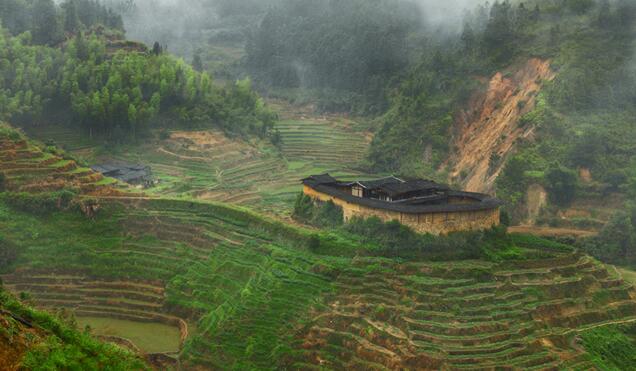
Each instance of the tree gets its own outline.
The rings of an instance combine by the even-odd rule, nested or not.
[[[64,11],[64,30],[69,33],[73,33],[80,29],[80,21],[77,12],[77,6],[75,0],[69,0],[61,5]]]
[[[594,0],[567,0],[566,3],[567,7],[575,13],[581,15],[587,13],[595,4]]]
[[[633,209],[626,211],[620,211],[614,214],[609,221],[603,228],[597,237],[588,242],[583,245],[584,249],[593,255],[605,261],[612,263],[631,264],[636,256],[634,253],[634,246],[636,246],[636,230],[632,216],[634,214]]]
[[[612,19],[609,0],[601,0],[597,22],[600,28],[607,28],[611,26],[612,20]]]
[[[2,236],[0,236],[0,272],[5,272],[7,268],[8,268],[15,262],[18,257],[18,249],[14,244],[7,240]]]
[[[576,194],[578,183],[578,175],[575,171],[554,163],[548,171],[545,178],[546,178],[547,186],[552,201],[559,206],[568,206],[573,200]]]
[[[36,0],[33,6],[33,20],[32,33],[34,42],[40,44],[53,45],[61,41],[61,37],[59,19],[57,15],[57,10],[53,0]]]
[[[197,49],[197,50],[194,54],[192,64],[193,69],[199,72],[203,71],[203,64],[201,56],[201,50]]]
[[[464,48],[469,54],[473,53],[476,47],[476,37],[474,33],[473,29],[469,23],[465,23],[462,33],[461,38]]]
[[[2,172],[0,172],[0,192],[2,192],[5,190],[6,184],[5,186],[6,178],[6,177],[4,173]]]
[[[505,64],[511,59],[515,52],[516,48],[515,41],[516,35],[512,20],[512,13],[510,4],[507,0],[501,3],[495,2],[490,11],[490,16],[484,32],[483,41],[483,49],[485,57],[489,58],[498,64]]]
[[[161,54],[162,54],[163,50],[162,46],[156,41],[153,46],[152,51],[153,54],[157,56]]]

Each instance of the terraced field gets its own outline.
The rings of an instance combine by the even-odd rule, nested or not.
[[[106,156],[101,155],[97,144],[77,137],[61,126],[50,126],[30,131],[40,140],[51,140],[77,155],[92,162],[104,162],[119,160],[135,163],[149,164],[160,181],[159,186],[146,192],[160,196],[184,197],[246,205],[260,210],[279,215],[288,215],[293,201],[300,190],[299,180],[311,174],[328,172],[345,179],[369,177],[355,170],[365,154],[370,141],[370,135],[358,127],[354,121],[334,119],[299,119],[287,120],[277,123],[276,128],[281,133],[282,143],[280,150],[265,141],[246,141],[239,138],[229,138],[217,131],[176,131],[169,133],[167,138],[139,146],[126,146]]]
[[[8,191],[17,192],[47,192],[58,191],[63,189],[74,188],[86,194],[102,193],[116,183],[114,179],[104,178],[101,174],[93,172],[91,169],[78,166],[74,160],[61,157],[54,151],[45,151],[39,146],[32,143],[16,131],[0,123],[0,172],[4,174],[4,186]]]
[[[301,336],[304,357],[295,358],[294,368],[361,369],[452,369],[456,370],[533,369],[596,369],[573,339],[576,332],[618,321],[636,321],[636,293],[631,283],[626,283],[610,270],[586,256],[572,252],[549,259],[515,262],[498,265],[484,262],[474,262],[446,264],[412,263],[399,265],[388,263],[371,272],[364,272],[370,261],[355,262],[354,267],[359,269],[343,273],[336,282],[337,291],[326,296],[326,310],[314,312],[313,319]]]
[[[279,240],[276,222],[267,222],[225,207],[166,200],[146,200],[126,198],[103,205],[102,215],[87,226],[83,215],[65,213],[43,224],[41,219],[0,207],[0,233],[24,247],[18,270],[2,277],[6,287],[17,294],[25,291],[38,307],[54,310],[65,307],[80,317],[112,318],[141,322],[162,323],[180,327],[183,340],[188,339],[181,356],[184,361],[207,366],[224,363],[222,356],[262,366],[269,364],[263,354],[254,354],[254,361],[244,357],[246,342],[256,327],[261,335],[268,334],[269,353],[283,340],[292,320],[302,313],[319,291],[330,288],[327,279],[310,271],[312,264],[302,251],[295,251]],[[239,329],[219,320],[219,316],[242,321]],[[210,348],[220,337],[222,352],[216,355]],[[271,223],[272,230],[265,229]]]
[[[82,225],[83,215],[63,215],[45,223],[34,217],[13,213],[11,223],[0,217],[0,232],[26,246],[19,270],[2,278],[12,292],[29,292],[34,302],[43,308],[72,308],[77,315],[179,325],[186,340],[178,357],[186,367],[271,369],[275,365],[297,369],[325,368],[330,369],[493,369],[502,368],[547,369],[590,369],[595,367],[575,340],[579,331],[618,322],[636,321],[636,292],[615,271],[578,252],[545,252],[546,258],[498,263],[484,261],[432,262],[400,262],[378,258],[347,258],[312,254],[303,247],[304,232],[235,208],[176,200],[116,199],[104,203],[102,212],[89,227]],[[32,237],[29,225],[38,225],[39,234]]]
[[[154,192],[165,197],[132,197],[128,194],[95,192],[101,181],[96,175],[84,190],[77,165],[10,133],[2,140],[2,171],[8,175],[8,190],[38,192],[34,184],[45,184],[44,190],[56,190],[55,180],[64,179],[60,186],[76,185],[98,202],[97,212],[89,218],[84,214],[70,210],[41,215],[15,209],[0,199],[0,235],[20,248],[12,272],[2,276],[5,287],[43,309],[72,311],[78,317],[172,326],[179,331],[180,351],[163,355],[163,364],[206,369],[480,369],[595,369],[598,365],[579,342],[578,334],[613,325],[636,323],[636,291],[618,270],[608,268],[579,252],[536,247],[532,259],[497,263],[486,261],[456,261],[452,262],[402,261],[373,257],[319,255],[307,249],[316,232],[288,225],[226,204],[167,198],[180,187],[188,187],[193,196],[207,198],[230,194],[236,188],[237,202],[268,204],[262,192],[285,188],[279,178],[266,181],[257,169],[268,168],[271,174],[284,164],[292,187],[292,177],[310,170],[309,160],[326,167],[331,159],[310,153],[296,155],[308,156],[296,163],[260,151],[257,146],[230,140],[209,132],[174,132],[152,155],[161,178],[175,177]],[[317,235],[335,252],[352,246],[326,235]],[[233,169],[229,164],[206,179],[203,174],[216,161],[235,161]],[[282,151],[297,151],[304,146],[290,143]],[[238,189],[254,189],[252,199]],[[208,188],[203,178],[216,183],[218,188]],[[298,123],[289,123],[291,130],[301,130]],[[187,158],[188,168],[176,166]],[[207,150],[211,157],[198,157]]]

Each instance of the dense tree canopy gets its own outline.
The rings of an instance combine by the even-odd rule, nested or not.
[[[238,83],[225,89],[214,85],[209,76],[195,71],[183,61],[167,54],[152,55],[142,51],[117,50],[117,44],[109,44],[99,36],[78,34],[61,49],[32,45],[32,35],[28,32],[12,38],[7,32],[0,32],[0,119],[9,120],[23,124],[34,122],[46,122],[47,115],[55,114],[64,117],[90,134],[120,139],[130,135],[135,136],[146,129],[160,117],[168,117],[180,125],[216,125],[230,132],[267,134],[273,122],[273,117],[253,91],[248,81]]]
[[[418,28],[420,20],[418,9],[412,3],[395,0],[370,1],[359,0],[333,1],[321,0],[282,1],[280,6],[272,7],[264,17],[259,27],[250,37],[247,44],[247,66],[261,84],[272,87],[314,89],[327,89],[356,92],[367,97],[377,110],[384,102],[384,89],[391,77],[401,72],[408,64],[407,42],[409,33]]]

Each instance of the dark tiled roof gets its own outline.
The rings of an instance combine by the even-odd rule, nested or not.
[[[380,179],[374,180],[362,181],[356,182],[359,184],[363,187],[367,189],[375,189],[386,186],[403,183],[403,180],[400,179],[392,176]]]
[[[412,214],[449,212],[470,211],[480,211],[498,208],[503,204],[501,200],[483,194],[455,191],[450,191],[448,195],[466,197],[475,199],[475,203],[463,204],[425,204],[390,202],[367,198],[357,197],[333,187],[326,185],[317,185],[314,189],[321,192],[349,202],[373,208]]]
[[[328,174],[323,174],[319,175],[314,175],[307,177],[309,178],[302,179],[303,184],[313,185],[330,184],[334,184],[338,182],[335,178]]]
[[[412,192],[422,191],[449,190],[449,187],[432,181],[426,180],[411,180],[400,183],[393,183],[384,185],[378,188],[383,191],[392,197]]]
[[[128,164],[101,164],[92,166],[91,169],[104,175],[110,177],[129,183],[135,181],[143,180],[151,177],[151,172],[150,167],[144,165],[136,164],[132,165]]]

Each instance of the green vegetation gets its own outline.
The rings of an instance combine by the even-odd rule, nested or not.
[[[293,217],[298,221],[315,226],[332,229],[329,233],[317,234],[309,241],[310,249],[314,252],[334,255],[351,256],[355,254],[381,256],[392,258],[406,259],[410,261],[425,260],[443,261],[477,259],[498,262],[509,260],[522,260],[538,258],[551,252],[566,251],[573,250],[569,246],[529,236],[508,234],[505,226],[498,227],[482,232],[462,232],[440,237],[431,235],[423,235],[396,221],[384,222],[376,217],[365,219],[355,218],[343,224],[342,209],[331,202],[317,202],[301,193],[297,198],[294,206]],[[353,247],[345,250],[339,244],[333,245],[333,241],[343,241]]]
[[[0,118],[24,125],[37,121],[47,121],[52,114],[61,117],[90,136],[100,136],[115,141],[142,136],[150,127],[161,125],[196,127],[216,127],[235,134],[253,134],[266,137],[276,118],[252,90],[249,80],[243,80],[224,88],[215,85],[207,74],[197,72],[181,60],[158,51],[150,54],[143,45],[127,42],[101,29],[77,34],[60,48],[32,44],[29,31],[13,37],[2,28],[0,34],[0,91]]]
[[[247,43],[247,69],[253,73],[259,83],[270,88],[301,88],[307,91],[315,90],[320,111],[356,111],[364,113],[377,113],[386,109],[385,88],[393,76],[397,75],[407,66],[409,61],[404,49],[408,44],[408,35],[419,27],[419,10],[414,3],[390,0],[374,2],[352,0],[335,2],[310,0],[296,1],[283,1],[277,6],[271,7],[264,16],[259,29],[252,33]]]
[[[0,23],[14,35],[30,32],[35,43],[42,45],[55,45],[63,42],[65,33],[73,34],[99,25],[107,27],[119,32],[123,32],[123,22],[121,16],[98,2],[87,0],[64,0],[58,8],[53,0],[24,1],[20,0],[1,0],[0,5]]]
[[[308,196],[304,195],[304,193],[300,193],[296,200],[292,216],[296,219],[302,222],[320,227],[336,227],[342,225],[343,221],[343,212],[341,208],[337,206],[331,201],[315,204],[314,200]]]
[[[349,341],[394,349],[384,338],[401,331],[418,340],[417,354],[438,358],[439,351],[478,353],[470,364],[500,365],[559,364],[558,358],[547,349],[529,345],[544,336],[557,336],[566,329],[628,316],[631,301],[625,301],[609,312],[603,304],[623,298],[628,286],[609,275],[603,266],[561,245],[530,236],[506,235],[502,230],[440,238],[417,235],[395,223],[384,224],[374,220],[354,222],[336,230],[311,231],[266,218],[243,209],[222,205],[170,199],[103,201],[96,218],[90,219],[75,211],[63,211],[44,216],[23,212],[0,203],[0,233],[22,250],[18,259],[21,270],[4,278],[10,290],[30,292],[34,300],[42,305],[75,309],[78,316],[109,317],[126,320],[171,323],[179,317],[194,324],[181,354],[182,364],[216,368],[301,368],[314,363],[310,355],[318,352],[332,367],[360,365],[361,361],[389,365],[383,358],[368,359],[364,351],[349,359],[355,348],[343,346]],[[589,308],[580,313],[550,318],[545,326],[529,320],[531,313],[540,313],[557,299],[570,308]],[[431,249],[439,262],[431,261],[417,249]],[[478,256],[457,256],[466,248],[468,252],[482,249]],[[353,302],[362,303],[332,311],[336,304]],[[459,354],[439,362],[461,363]],[[508,358],[495,349],[516,349]],[[317,338],[327,339],[328,344],[315,348]],[[461,319],[461,327],[446,321]],[[327,337],[317,336],[323,331],[330,331]],[[497,340],[502,333],[511,340]],[[430,336],[443,340],[430,343]],[[580,294],[592,289],[595,295]],[[458,346],[464,337],[469,344]],[[360,313],[350,311],[363,305]]]
[[[628,370],[633,369],[636,364],[636,327],[633,325],[623,325],[602,327],[582,332],[581,337],[584,346],[595,366],[602,370]]]
[[[536,107],[520,118],[518,125],[524,129],[535,128],[533,138],[517,142],[517,151],[494,162],[506,161],[505,171],[497,180],[497,194],[510,203],[510,209],[515,210],[524,203],[524,195],[528,185],[534,183],[546,185],[556,205],[567,205],[575,195],[604,195],[614,192],[631,193],[634,173],[635,138],[633,106],[634,76],[632,66],[635,7],[628,1],[607,1],[555,2],[537,0],[523,3],[496,2],[489,8],[478,8],[466,18],[463,33],[454,41],[427,48],[420,59],[391,96],[391,106],[382,119],[369,153],[369,165],[373,170],[435,177],[451,151],[449,147],[458,113],[470,104],[468,98],[483,85],[473,76],[489,77],[497,71],[504,73],[534,57],[550,60],[557,77],[536,93]],[[574,174],[580,167],[591,170],[594,182],[577,187],[574,183]]]
[[[629,205],[626,209],[615,213],[607,224],[603,227],[598,236],[593,237],[583,241],[580,244],[583,249],[590,254],[608,263],[623,265],[628,266],[636,264],[636,207]]]
[[[19,349],[20,345],[11,342],[19,342],[25,327],[30,327],[32,332],[29,341],[28,350],[19,364],[26,369],[35,370],[67,369],[100,370],[106,369],[115,370],[148,369],[139,358],[115,346],[101,343],[87,334],[81,333],[67,324],[47,313],[34,310],[22,304],[3,289],[0,289],[0,306],[4,325],[0,332],[0,343],[9,354],[14,347]],[[11,360],[2,359],[6,362]]]

